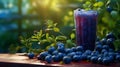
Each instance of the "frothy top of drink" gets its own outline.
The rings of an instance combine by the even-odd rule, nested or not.
[[[98,12],[97,14],[97,11],[93,10],[87,10],[81,9],[77,8],[79,9],[74,10],[74,14],[76,15],[85,16],[97,16]]]

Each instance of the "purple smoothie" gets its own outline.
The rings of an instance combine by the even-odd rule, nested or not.
[[[84,47],[84,49],[87,49],[94,50],[96,37],[97,22],[97,18],[98,16],[97,11],[90,10],[88,11],[81,9],[77,9],[75,10],[74,11],[74,18],[75,22],[76,34],[77,45],[80,45]]]

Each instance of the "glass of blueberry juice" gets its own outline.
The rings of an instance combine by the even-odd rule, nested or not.
[[[94,50],[96,37],[97,22],[97,19],[98,15],[97,11],[91,10],[87,10],[89,11],[81,9],[78,9],[74,10],[74,17],[76,32],[76,37],[77,45],[83,46],[85,50],[86,49]]]

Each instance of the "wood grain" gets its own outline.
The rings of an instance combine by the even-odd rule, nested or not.
[[[120,67],[120,63],[114,63],[108,66],[103,65],[99,64],[95,64],[90,62],[85,61],[79,62],[77,63],[73,62],[70,64],[65,64],[55,63],[49,64],[44,61],[40,61],[36,59],[30,59],[26,56],[22,56],[25,54],[21,53],[16,53],[18,54],[0,54],[0,67]]]

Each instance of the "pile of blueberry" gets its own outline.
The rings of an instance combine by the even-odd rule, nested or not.
[[[115,51],[114,50],[113,41],[114,43],[115,38],[113,34],[114,33],[111,33],[107,34],[105,38],[101,39],[101,40],[97,38],[96,43],[96,45],[94,51],[88,50],[83,50],[85,49],[81,46],[78,46],[70,48],[65,48],[65,45],[62,43],[61,42],[57,43],[57,48],[51,46],[47,51],[43,52],[40,53],[37,58],[38,58],[38,60],[46,61],[47,63],[58,62],[62,61],[66,64],[68,64],[72,62],[74,62],[87,61],[85,60],[92,62],[92,63],[96,63],[108,65],[112,63],[119,62],[120,62],[120,53],[119,53]],[[34,54],[32,53],[30,53],[28,54],[29,58],[33,58],[34,56]]]

